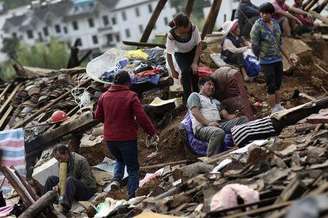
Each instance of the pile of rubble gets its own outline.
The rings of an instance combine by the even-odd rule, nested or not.
[[[130,217],[135,215],[141,217],[160,217],[164,214],[188,217],[238,217],[251,216],[282,217],[286,215],[290,217],[299,217],[300,208],[307,208],[310,200],[316,213],[324,213],[328,208],[324,206],[327,200],[324,196],[328,187],[328,176],[325,172],[328,165],[326,158],[328,147],[327,111],[321,111],[319,115],[308,118],[284,130],[279,137],[254,142],[241,149],[235,148],[227,152],[209,158],[205,157],[199,158],[189,153],[185,146],[184,138],[179,129],[180,122],[183,118],[185,111],[173,107],[163,128],[169,123],[168,127],[161,129],[160,141],[157,147],[147,147],[145,134],[140,133],[140,159],[142,178],[136,199],[127,200],[125,186],[121,190],[109,191],[107,186],[113,175],[113,161],[102,141],[102,125],[94,120],[92,114],[96,101],[105,88],[102,84],[93,81],[87,77],[84,68],[57,70],[49,70],[15,66],[18,78],[15,82],[0,85],[0,130],[18,128],[24,128],[27,171],[27,177],[36,179],[41,184],[45,182],[45,178],[58,170],[56,162],[51,156],[51,147],[57,143],[67,143],[72,151],[76,151],[86,157],[91,165],[99,187],[96,196],[88,202],[80,202],[73,206],[72,216],[79,217],[86,215],[90,217]],[[325,70],[326,64],[312,57],[307,46],[301,48],[302,42],[298,42],[291,42],[291,53],[296,52],[302,59],[301,64],[291,72],[284,85],[283,102],[290,108],[308,101],[308,99],[290,99],[296,85],[300,92],[314,98],[320,99],[325,96],[327,87]],[[252,83],[246,85],[252,103],[262,102],[262,107],[254,107],[258,116],[268,115],[269,111],[265,105],[264,84]],[[166,87],[171,84],[166,79],[154,90],[142,90],[145,104],[156,98],[171,95]],[[22,187],[31,187],[22,180],[15,188],[26,208],[35,203],[34,191],[27,189],[27,194]],[[52,113],[57,110],[64,110],[70,118],[59,125],[49,122]],[[205,54],[201,61],[210,65],[214,63]],[[208,42],[208,54],[215,52]],[[36,191],[38,186],[35,181],[30,181]],[[45,198],[53,198],[53,194],[49,193]],[[87,97],[80,101],[84,93]],[[10,173],[5,177],[13,178]]]

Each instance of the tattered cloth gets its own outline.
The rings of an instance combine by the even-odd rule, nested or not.
[[[26,175],[25,162],[25,158],[24,135],[24,130],[21,128],[17,129],[1,131],[0,132],[0,142],[1,160],[1,164],[5,166],[11,167],[12,166],[17,170],[20,175],[24,176]],[[8,183],[5,182],[3,188],[2,186],[2,190],[6,193],[11,189]],[[4,179],[4,175],[0,172],[0,178],[1,182]]]

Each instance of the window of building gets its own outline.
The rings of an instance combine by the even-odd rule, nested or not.
[[[93,18],[90,18],[88,19],[89,27],[94,27],[94,22]]]
[[[116,34],[116,41],[118,42],[122,41],[120,39],[120,34],[118,34],[120,33]]]
[[[153,11],[152,5],[150,4],[148,4],[148,7],[149,13],[152,13]]]
[[[228,21],[227,20],[227,16],[228,15],[224,14],[224,22]]]
[[[112,23],[114,26],[117,22],[116,21],[116,17],[112,17]]]
[[[108,34],[106,35],[108,44],[112,42],[113,40],[113,35],[112,34]]]
[[[81,38],[78,38],[74,41],[79,41],[79,45],[82,46],[83,45],[82,40]]]
[[[61,28],[59,24],[57,24],[56,23],[55,28],[56,33],[60,33],[61,32]]]
[[[68,34],[68,30],[66,26],[64,26],[63,29],[64,33],[67,34]]]
[[[48,28],[46,26],[45,28],[44,26],[43,31],[44,36],[48,36],[49,34]]]
[[[77,21],[73,21],[72,24],[74,30],[78,30],[79,29],[78,24],[78,22]]]
[[[27,30],[27,35],[28,39],[30,39],[34,38],[33,31],[31,30]]]
[[[17,37],[17,33],[12,33],[12,38],[16,39]]]
[[[94,44],[98,44],[98,39],[97,35],[93,35],[92,38],[92,40]]]
[[[143,33],[143,25],[141,24],[140,23],[139,28],[140,33]]]
[[[121,14],[122,16],[122,20],[125,21],[127,20],[126,12],[124,11],[123,10]]]
[[[136,16],[139,17],[140,16],[140,12],[138,7],[136,7],[135,10]]]
[[[164,24],[167,25],[169,24],[168,18],[166,17],[164,17]]]
[[[130,36],[130,30],[129,29],[125,29],[125,33],[127,38],[131,37]]]
[[[102,17],[104,26],[105,26],[109,25],[109,20],[107,15],[105,15]]]

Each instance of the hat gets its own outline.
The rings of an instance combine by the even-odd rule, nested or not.
[[[226,21],[222,26],[222,30],[225,36],[226,35],[227,35],[232,29],[237,23],[238,25],[238,19],[236,19],[232,21]]]

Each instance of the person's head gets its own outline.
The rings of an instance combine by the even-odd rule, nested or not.
[[[237,20],[232,22],[234,23],[233,24],[230,30],[230,34],[231,33],[238,36],[240,35],[240,30],[239,25]]]
[[[114,79],[113,83],[114,81],[114,84],[119,85],[129,85],[131,81],[131,79],[129,73],[127,71],[123,71],[123,70],[121,71],[115,75]]]
[[[215,82],[213,78],[211,77],[201,77],[198,82],[198,85],[201,93],[206,96],[210,97],[214,94],[215,90]]]
[[[303,4],[303,0],[294,0],[294,1],[296,5],[300,5],[301,6]]]
[[[53,157],[60,162],[67,162],[69,161],[70,153],[69,149],[66,145],[62,144],[58,144],[58,146],[57,144],[53,150]]]
[[[170,27],[175,29],[175,33],[178,35],[184,35],[189,33],[190,31],[191,23],[188,17],[188,16],[183,13],[178,13],[174,18],[169,24]]]
[[[270,3],[265,3],[261,5],[259,9],[260,13],[260,14],[262,18],[265,22],[269,22],[271,20],[272,16],[275,12],[275,10],[274,6]]]

